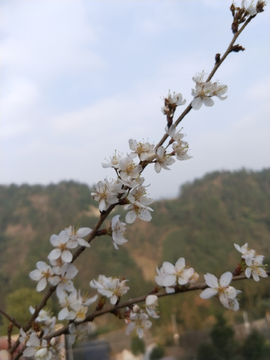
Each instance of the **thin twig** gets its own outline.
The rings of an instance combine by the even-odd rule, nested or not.
[[[220,66],[227,57],[232,50],[234,44],[236,40],[244,29],[248,24],[256,15],[252,16],[250,16],[239,30],[235,34],[232,40],[224,54],[221,58],[214,66],[211,72],[205,82],[209,82],[212,78]],[[190,111],[192,108],[191,103],[190,103],[180,116],[177,119],[174,123],[176,127],[184,118]],[[164,135],[155,148],[156,149],[163,145],[164,141],[165,142],[169,135],[168,134],[164,134]]]
[[[90,314],[81,322],[75,322],[76,325],[81,324],[87,322],[92,322],[96,318],[101,316],[105,314],[112,313],[123,308],[130,307],[138,303],[143,302],[147,298],[148,294],[132,299],[128,300],[117,305],[116,306],[108,307],[104,309],[95,311]],[[191,284],[187,286],[183,286],[175,289],[175,293],[167,293],[164,291],[158,293],[150,291],[151,294],[155,293],[156,297],[164,297],[174,295],[178,293],[182,293],[187,292],[206,289],[209,286],[205,283],[198,284]],[[60,336],[62,334],[69,334],[68,327],[70,325],[66,325],[66,326],[44,337],[44,339],[49,340],[54,337]],[[232,281],[247,280],[249,279],[244,275],[233,276]],[[268,271],[266,275],[270,276],[270,271]]]
[[[1,313],[11,322],[18,328],[20,328],[18,329],[22,328],[22,325],[18,322],[17,321],[15,318],[11,316],[7,313],[6,313],[4,309],[0,308],[0,313]]]

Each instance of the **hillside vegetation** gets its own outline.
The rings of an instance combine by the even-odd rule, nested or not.
[[[193,267],[200,275],[199,281],[203,282],[203,273],[209,272],[219,276],[226,271],[233,271],[240,259],[240,254],[234,249],[233,242],[242,245],[246,242],[260,254],[265,254],[265,262],[269,264],[270,202],[270,168],[259,172],[248,172],[244,170],[233,172],[214,172],[181,187],[179,196],[174,199],[158,201],[153,204],[153,220],[149,223],[138,220],[131,226],[127,227],[127,237],[130,241],[115,251],[110,237],[106,236],[95,239],[90,248],[85,251],[76,263],[81,273],[74,285],[90,292],[89,281],[101,274],[108,276],[123,276],[129,280],[130,290],[128,298],[151,290],[154,286],[155,267],[161,265],[164,260],[174,262],[180,257],[185,257],[187,264]],[[52,248],[49,241],[51,234],[57,234],[68,225],[93,227],[99,215],[97,205],[90,195],[90,190],[87,185],[71,181],[45,186],[14,185],[0,187],[1,221],[1,235],[0,239],[1,261],[0,283],[1,291],[1,306],[8,307],[10,295],[22,288],[35,288],[35,284],[28,275],[35,267],[36,262],[40,260],[46,261],[47,256]],[[207,300],[200,299],[197,293],[172,296],[159,302],[163,320],[157,320],[160,329],[170,323],[170,313],[175,313],[179,328],[184,330],[211,325],[213,315],[220,311],[225,311],[215,299]],[[255,284],[253,280],[236,283],[235,287],[245,291],[240,297],[240,306],[248,312],[251,318],[262,317],[269,306],[269,278]],[[235,321],[242,321],[241,312],[235,314],[227,313]],[[124,220],[124,211],[117,209],[112,214],[121,213]]]

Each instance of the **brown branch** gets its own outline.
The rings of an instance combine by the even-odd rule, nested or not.
[[[4,309],[0,308],[0,313],[1,313],[11,322],[18,328],[20,328],[18,329],[22,328],[22,325],[18,322],[17,321],[15,318],[11,316],[7,313],[6,313]]]
[[[82,322],[75,322],[76,325],[81,324],[87,322],[92,322],[96,318],[109,313],[114,313],[118,310],[124,308],[133,306],[135,304],[145,301],[148,295],[154,293],[158,297],[162,297],[174,295],[180,293],[206,289],[209,286],[205,283],[201,283],[199,284],[192,284],[176,288],[174,293],[167,293],[163,291],[159,293],[152,291],[148,294],[137,297],[118,304],[118,305],[105,308],[101,310],[97,310],[88,315]],[[44,339],[49,340],[54,337],[60,336],[62,334],[69,334],[68,325],[67,325],[62,328],[52,333],[45,336]],[[232,281],[246,280],[250,279],[243,275],[233,276]],[[270,271],[268,271],[266,275],[270,276]]]
[[[235,33],[232,40],[224,54],[219,60],[220,61],[216,62],[211,72],[205,82],[209,82],[212,78],[220,66],[227,57],[229,53],[233,51],[233,46],[236,40],[244,29],[248,24],[256,15],[252,16],[250,16],[245,22],[241,28]],[[192,108],[191,103],[190,103],[180,116],[177,119],[174,123],[176,127],[184,118],[190,111]],[[163,145],[164,141],[165,142],[169,135],[168,134],[164,134],[164,135],[157,145],[156,145],[155,149]]]

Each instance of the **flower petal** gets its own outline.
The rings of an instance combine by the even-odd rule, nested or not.
[[[204,289],[200,295],[201,298],[204,299],[208,299],[216,295],[217,294],[217,290],[216,290],[212,288],[206,288],[205,291]]]

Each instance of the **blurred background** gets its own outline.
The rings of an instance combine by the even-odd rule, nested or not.
[[[130,138],[157,143],[164,134],[166,120],[161,111],[164,96],[170,91],[181,92],[188,104],[191,100],[192,77],[203,70],[209,74],[214,64],[215,53],[224,53],[232,37],[230,1],[24,1],[1,1],[1,184],[0,188],[1,224],[0,246],[1,254],[0,286],[1,290],[1,305],[23,324],[28,318],[29,301],[35,307],[42,295],[35,292],[35,285],[28,275],[38,260],[45,261],[51,249],[49,238],[70,224],[93,227],[99,215],[96,202],[90,196],[91,188],[98,181],[115,176],[113,170],[102,168],[101,164],[117,150],[125,154],[130,151],[128,144]],[[127,243],[115,251],[110,237],[99,238],[83,256],[77,266],[81,274],[75,285],[90,293],[89,281],[101,274],[128,277],[131,289],[126,298],[145,293],[154,288],[155,267],[166,260],[174,263],[180,256],[200,274],[200,283],[205,272],[215,273],[218,277],[225,271],[233,271],[240,258],[232,243],[247,243],[259,253],[265,255],[265,262],[269,264],[269,183],[270,179],[269,160],[269,8],[264,12],[255,18],[236,42],[247,49],[243,52],[231,54],[213,78],[228,86],[228,97],[224,102],[216,99],[213,107],[190,112],[181,124],[190,148],[191,160],[174,163],[170,172],[163,169],[159,175],[149,166],[144,174],[150,197],[155,198],[153,219],[150,224],[139,220],[127,228]],[[91,340],[106,341],[102,349],[108,348],[112,358],[124,350],[139,354],[152,351],[156,343],[160,348],[156,356],[170,355],[178,359],[210,358],[208,353],[215,354],[215,333],[228,328],[229,347],[235,344],[233,356],[248,358],[244,350],[254,329],[260,332],[258,343],[264,350],[269,340],[269,278],[257,283],[250,281],[236,283],[235,287],[245,292],[240,297],[240,311],[236,313],[225,310],[215,299],[201,300],[198,293],[174,296],[160,301],[161,320],[155,320],[151,332],[147,333],[143,344],[125,335],[125,324],[110,315],[96,320]],[[56,312],[60,311],[54,297],[48,306]],[[1,317],[1,335],[6,334],[7,322]],[[201,343],[207,343],[210,347],[199,350]],[[225,348],[222,357],[228,359],[225,344]],[[121,219],[126,214],[120,208]],[[180,116],[182,106],[175,114]]]

